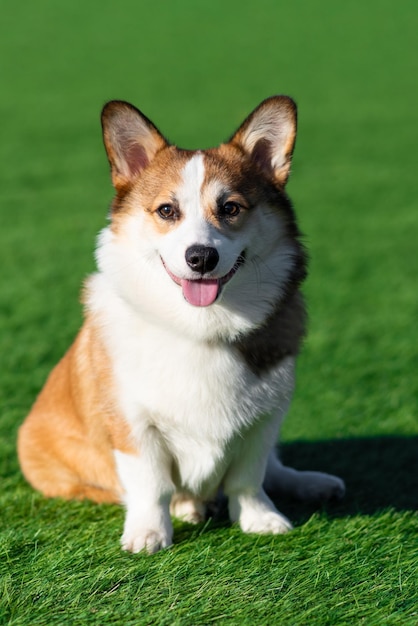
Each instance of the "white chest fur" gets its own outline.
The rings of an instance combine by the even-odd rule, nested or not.
[[[130,425],[139,446],[150,429],[160,437],[172,458],[177,470],[179,487],[198,493],[211,491],[221,479],[237,444],[246,430],[264,415],[278,409],[280,414],[287,407],[293,388],[293,359],[286,359],[262,378],[255,375],[245,363],[236,350],[224,343],[214,344],[198,342],[146,321],[134,314],[130,307],[117,297],[107,293],[106,309],[96,311],[103,324],[104,338],[112,360],[119,406]],[[107,288],[98,275],[93,286],[95,291]],[[96,303],[104,299],[95,298]]]

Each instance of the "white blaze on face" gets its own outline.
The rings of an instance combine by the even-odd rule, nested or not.
[[[207,246],[210,226],[205,219],[202,203],[202,188],[205,172],[204,162],[202,154],[197,154],[191,158],[184,168],[183,173],[183,184],[178,193],[178,200],[186,216],[185,223],[190,230],[192,240],[195,239],[194,243]],[[217,279],[182,279],[181,284],[183,295],[188,302],[195,306],[209,306],[216,300],[220,291],[220,281]]]
[[[176,193],[182,211],[186,217],[186,221],[192,226],[201,223],[203,219],[203,209],[201,205],[202,191],[202,187],[205,173],[204,159],[202,153],[196,153],[185,165],[182,172],[182,183]]]

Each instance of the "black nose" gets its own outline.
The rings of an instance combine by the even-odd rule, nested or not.
[[[193,270],[202,274],[214,270],[219,260],[219,255],[216,249],[212,247],[200,245],[193,245],[186,250],[185,257],[188,266]]]

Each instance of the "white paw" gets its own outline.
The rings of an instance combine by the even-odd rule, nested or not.
[[[156,530],[144,528],[133,531],[132,530],[124,532],[121,539],[122,548],[127,551],[134,553],[145,551],[149,554],[153,554],[160,550],[169,546],[172,544],[172,535],[162,530]]]
[[[180,494],[175,494],[172,499],[170,506],[170,512],[172,516],[178,519],[192,524],[196,524],[205,520],[205,508],[202,502],[194,499],[192,497]]]
[[[240,523],[241,528],[244,533],[269,534],[284,534],[291,530],[292,526],[289,520],[279,513],[271,512],[264,512],[257,515],[246,514],[241,516]]]
[[[298,498],[305,501],[314,500],[318,501],[320,500],[324,501],[334,499],[339,500],[343,498],[345,494],[345,483],[339,478],[329,474],[317,472],[305,471],[307,472],[299,472],[299,479],[294,494]]]

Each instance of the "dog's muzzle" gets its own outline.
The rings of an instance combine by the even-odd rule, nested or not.
[[[245,250],[238,257],[234,265],[227,274],[219,278],[212,278],[184,279],[172,274],[162,258],[162,262],[168,274],[174,282],[182,287],[183,295],[187,302],[193,306],[204,307],[211,305],[218,299],[224,285],[229,282],[245,261]],[[216,266],[219,260],[219,254],[215,248],[195,245],[189,248],[186,252],[186,261],[190,268],[202,274],[212,271]]]

